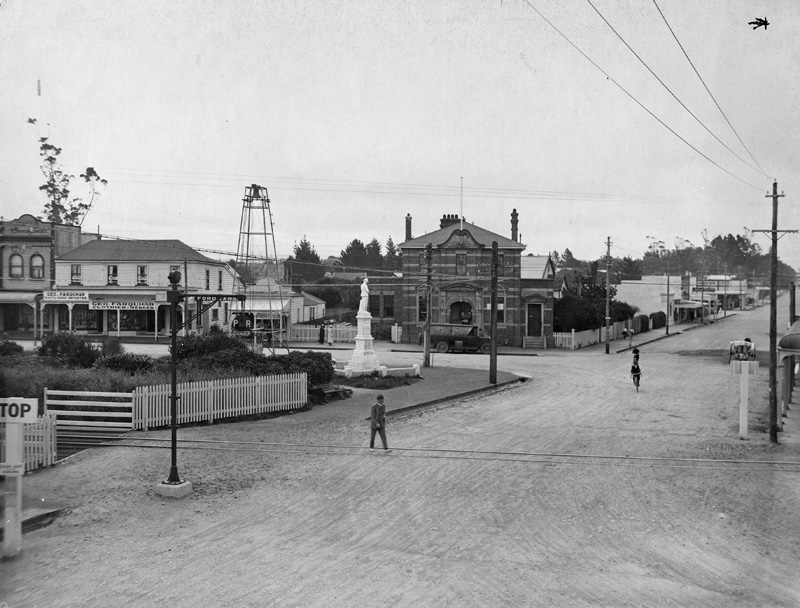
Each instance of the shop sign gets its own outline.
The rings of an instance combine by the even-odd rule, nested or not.
[[[84,291],[45,291],[43,294],[43,301],[89,301],[89,293]]]
[[[135,300],[129,301],[131,300],[118,299],[120,300],[92,300],[89,304],[89,308],[92,310],[145,310],[150,311],[155,309],[155,302],[152,300],[147,301]]]

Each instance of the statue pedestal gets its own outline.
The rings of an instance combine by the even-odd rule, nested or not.
[[[372,372],[380,369],[380,364],[373,349],[373,339],[371,335],[371,321],[372,317],[370,313],[365,311],[359,311],[356,316],[357,320],[357,334],[355,338],[355,348],[349,362],[345,367],[345,374]]]

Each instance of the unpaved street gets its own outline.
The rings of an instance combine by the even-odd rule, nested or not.
[[[532,376],[530,382],[493,394],[390,420],[388,430],[393,454],[368,453],[368,431],[362,419],[325,419],[324,408],[269,421],[182,429],[181,437],[252,442],[233,452],[223,443],[179,451],[181,473],[197,486],[194,495],[177,501],[158,497],[150,490],[168,471],[164,450],[113,448],[81,454],[66,464],[24,478],[27,490],[67,502],[73,509],[49,527],[25,534],[22,557],[0,565],[0,599],[10,607],[203,606],[349,607],[582,606],[796,606],[800,604],[799,469],[752,461],[800,461],[797,440],[770,446],[766,433],[767,365],[751,385],[750,440],[738,440],[738,381],[727,372],[727,342],[749,336],[767,353],[768,306],[641,347],[642,390],[636,393],[628,376],[630,353],[604,355],[601,346],[572,353],[547,351],[536,357],[502,357],[499,368]],[[486,356],[438,355],[435,364],[487,369]],[[262,442],[350,447],[341,449],[258,445]]]

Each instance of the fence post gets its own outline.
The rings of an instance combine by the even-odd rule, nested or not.
[[[574,327],[571,331],[571,350],[575,350],[575,332]]]

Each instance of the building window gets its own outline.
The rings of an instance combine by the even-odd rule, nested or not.
[[[394,317],[394,295],[390,294],[383,296],[383,301],[384,317]]]
[[[418,322],[425,322],[427,315],[427,300],[424,295],[419,295],[417,305],[417,318]]]
[[[504,253],[498,253],[498,264],[497,275],[500,277],[505,276],[505,258]]]
[[[420,271],[425,270],[426,266],[425,254],[424,252],[419,254],[419,267]]]
[[[148,267],[145,265],[137,265],[137,285],[148,285]]]
[[[206,268],[205,273],[205,289],[206,291],[210,291],[210,270]]]
[[[71,284],[76,285],[82,285],[82,278],[81,271],[82,269],[81,264],[71,264]]]
[[[33,279],[44,279],[44,258],[38,254],[34,254],[30,260],[30,277]]]
[[[309,307],[309,320],[314,320],[315,318],[315,307],[311,306],[313,307]]]
[[[224,303],[223,306],[223,323],[228,323],[228,303]]]
[[[497,324],[505,324],[505,297],[497,295]],[[485,300],[486,313],[485,314],[487,320],[490,321],[491,319],[491,298],[488,296]]]
[[[118,265],[107,265],[107,285],[118,285]]]
[[[220,271],[218,271],[218,291],[222,293],[223,287],[223,273],[220,269]]]
[[[10,269],[10,278],[23,278],[23,264],[24,264],[22,256],[18,254],[12,254],[9,261]]]
[[[380,317],[380,295],[374,295],[370,294],[369,297],[368,308],[371,315],[376,317]]]
[[[456,251],[456,275],[462,276],[467,274],[467,255],[465,251]]]
[[[214,307],[211,311],[211,320],[216,323],[219,319],[219,309],[215,308]]]

